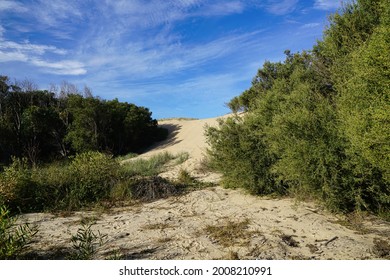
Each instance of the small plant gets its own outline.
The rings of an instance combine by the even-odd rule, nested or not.
[[[197,182],[196,181],[195,178],[193,178],[187,170],[183,169],[182,168],[179,172],[177,180],[179,183],[189,186],[187,185],[192,185]]]
[[[91,228],[92,224],[82,224],[82,227],[78,229],[77,233],[71,237],[72,245],[75,252],[72,255],[71,259],[84,260],[91,260],[94,256],[98,250],[98,248],[104,244],[107,237],[107,235],[102,235],[99,230],[98,233],[93,232]]]
[[[201,188],[210,187],[214,185],[213,183],[209,182],[203,182],[198,180],[192,176],[191,175],[187,170],[183,169],[182,168],[179,172],[177,179],[177,182],[182,185],[185,186],[186,189],[191,190],[195,190]]]
[[[0,209],[0,259],[17,259],[21,254],[23,250],[30,243],[32,239],[38,231],[36,226],[31,227],[29,224],[15,226],[16,218],[11,217],[9,210],[5,206],[1,206]]]

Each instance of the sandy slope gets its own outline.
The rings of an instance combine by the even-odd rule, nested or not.
[[[126,259],[224,259],[232,257],[243,259],[371,259],[378,258],[373,245],[375,238],[390,241],[390,224],[375,218],[365,218],[362,223],[350,223],[361,228],[355,230],[345,226],[345,217],[339,217],[330,214],[311,203],[297,203],[290,199],[267,199],[250,196],[238,190],[225,190],[220,186],[192,192],[186,195],[122,208],[117,208],[102,212],[79,212],[67,217],[60,217],[45,213],[24,215],[22,220],[38,224],[40,228],[38,241],[31,245],[31,249],[42,254],[55,248],[70,246],[70,238],[80,227],[80,221],[88,217],[95,221],[93,229],[107,235],[107,242],[102,246],[97,258],[105,258],[117,250]],[[203,131],[205,124],[216,125],[216,119],[204,120],[166,120],[159,123],[170,130],[170,137],[140,156],[149,157],[159,152],[168,151],[172,153],[189,152],[190,158],[181,166],[177,166],[166,172],[164,176],[175,177],[179,168],[186,168],[193,175],[204,180],[218,181],[217,174],[204,174],[197,169],[206,147]],[[210,233],[207,228],[230,225],[247,220],[247,225],[241,225],[236,236],[233,230],[225,235],[234,237],[226,244]]]
[[[168,152],[172,154],[178,154],[183,152],[190,154],[189,159],[180,165],[174,166],[162,174],[163,177],[176,178],[179,170],[184,169],[190,171],[192,175],[197,177],[198,179],[210,181],[216,181],[219,177],[218,175],[209,173],[205,174],[198,170],[201,162],[206,153],[207,146],[204,131],[206,126],[217,126],[217,118],[211,118],[209,119],[194,120],[178,119],[172,119],[159,121],[160,126],[168,129],[169,133],[168,138],[164,141],[158,143],[153,146],[147,151],[138,157],[136,158],[149,158],[154,155],[164,152]]]

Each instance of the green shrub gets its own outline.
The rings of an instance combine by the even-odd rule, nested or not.
[[[108,197],[112,188],[117,182],[119,177],[120,165],[118,162],[111,157],[98,152],[88,152],[77,155],[69,165],[69,172],[72,178],[71,184],[67,194],[67,207],[70,209],[78,208]]]
[[[251,118],[244,118],[236,117],[229,118],[225,121],[220,120],[219,127],[210,127],[206,129],[206,135],[210,148],[208,152],[211,167],[222,172],[222,183],[225,187],[232,188],[243,188],[254,194],[269,194],[275,192],[281,191],[270,171],[270,167],[274,159],[272,154],[270,154],[264,141],[264,136],[261,127],[255,119]]]
[[[120,180],[125,179],[121,177],[121,166],[116,160],[109,156],[98,152],[88,152],[77,155],[73,158],[69,164],[52,164],[44,167],[34,168],[29,168],[23,161],[17,160],[0,176],[0,194],[6,203],[14,209],[18,209],[22,211],[61,210],[73,210],[110,197],[111,190]]]
[[[326,204],[329,209],[343,212],[366,210],[388,217],[390,210],[390,113],[389,101],[390,95],[389,81],[390,53],[390,9],[385,0],[372,1],[358,0],[343,6],[342,12],[331,17],[330,25],[324,33],[324,41],[319,41],[312,51],[293,54],[286,50],[286,61],[276,63],[266,62],[253,79],[251,88],[232,100],[229,105],[233,111],[247,110],[243,118],[233,117],[221,122],[218,128],[207,128],[206,135],[211,147],[209,152],[212,165],[223,173],[222,183],[228,187],[241,187],[258,194],[290,192],[300,198],[313,197]]]
[[[62,209],[66,208],[67,197],[75,179],[73,175],[70,171],[69,167],[67,163],[54,163],[49,165],[34,169],[32,173],[32,179],[36,186],[35,194],[34,209],[36,211],[45,210],[49,210]]]
[[[0,195],[6,204],[14,210],[19,209],[26,209],[30,205],[34,198],[35,186],[32,180],[31,175],[32,172],[27,163],[27,159],[19,159],[13,158],[13,162],[10,166],[5,168],[4,171],[0,175]]]

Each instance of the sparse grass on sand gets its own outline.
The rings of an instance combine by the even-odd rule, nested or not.
[[[159,154],[155,155],[148,159],[135,158],[122,164],[123,167],[127,174],[131,176],[155,176],[163,172],[165,166],[169,161],[176,160],[173,164],[177,165],[182,163],[188,159],[188,153],[180,153],[176,155],[166,152],[164,152]]]

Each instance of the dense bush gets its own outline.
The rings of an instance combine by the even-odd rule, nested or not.
[[[117,155],[140,151],[154,142],[164,139],[167,135],[167,130],[158,127],[156,120],[152,119],[150,111],[146,108],[123,102],[117,100],[107,101],[88,95],[84,97],[79,93],[75,87],[73,91],[57,93],[20,87],[17,83],[11,84],[7,77],[0,76],[0,165],[6,165],[10,163],[13,156],[18,158],[26,157],[32,165],[44,162],[48,162],[86,151],[98,151]]]
[[[38,211],[46,209],[66,209],[70,210],[77,209],[108,197],[113,187],[121,178],[119,175],[121,169],[119,163],[111,157],[97,152],[86,152],[74,157],[69,164],[53,164],[46,167],[34,168],[29,168],[25,161],[17,160],[0,175],[0,195],[3,199],[5,203],[13,209],[18,209],[21,211]]]
[[[337,13],[331,17],[329,27],[324,33],[324,38],[315,45],[312,51],[293,54],[286,50],[286,61],[276,63],[266,62],[253,80],[252,87],[233,99],[228,105],[234,111],[246,110],[246,114],[242,118],[232,117],[221,123],[218,128],[208,128],[206,133],[211,147],[209,152],[214,166],[223,173],[223,183],[229,187],[242,187],[259,194],[282,193],[286,190],[300,197],[315,197],[324,202],[330,209],[338,211],[365,210],[381,213],[390,211],[390,90],[389,86],[390,72],[390,9],[385,1],[370,1],[362,0],[345,5],[342,13]]]
[[[253,194],[269,194],[275,192],[284,192],[283,187],[276,183],[274,175],[270,173],[270,168],[274,160],[274,156],[265,147],[264,134],[260,125],[248,117],[242,119],[236,116],[220,122],[220,129],[212,127],[208,128],[206,135],[212,148],[209,152],[212,159],[211,166],[223,172],[222,182],[226,187],[233,188],[241,187],[246,189]]]
[[[17,159],[0,174],[0,200],[14,212],[26,212],[47,210],[51,211],[62,210],[75,210],[101,203],[112,203],[134,199],[143,199],[144,193],[156,192],[152,195],[155,199],[179,192],[180,184],[172,183],[157,176],[161,172],[164,165],[171,161],[172,164],[179,164],[178,160],[183,160],[183,153],[175,156],[165,152],[148,159],[135,159],[122,163],[111,156],[97,152],[85,152],[73,157],[67,162],[61,162],[33,168],[28,165],[26,159],[22,160]],[[152,186],[155,182],[157,186]]]

